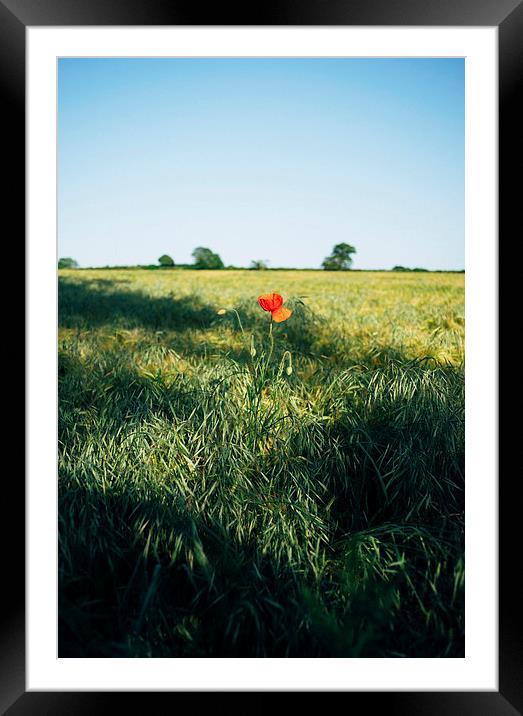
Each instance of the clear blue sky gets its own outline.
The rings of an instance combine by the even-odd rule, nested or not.
[[[390,268],[396,264],[433,269],[464,269],[464,59],[224,59],[81,59],[59,59],[58,178],[59,255],[74,257],[81,266],[93,266],[155,263],[164,252],[180,263],[192,263],[191,251],[204,245],[219,253],[226,264],[248,266],[252,259],[267,259],[270,266],[318,267],[337,242],[355,245],[354,268]]]

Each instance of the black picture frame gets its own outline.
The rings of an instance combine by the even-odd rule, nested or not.
[[[25,246],[25,126],[25,39],[27,26],[124,25],[238,25],[490,26],[499,28],[499,258],[517,242],[510,240],[519,225],[514,215],[520,204],[521,183],[513,179],[520,174],[522,163],[521,138],[522,115],[517,109],[523,71],[523,3],[519,0],[377,0],[304,0],[300,4],[289,0],[277,0],[239,7],[179,0],[0,0],[0,83],[4,144],[4,175],[8,179],[3,192],[4,225],[16,227],[17,242],[10,241],[10,246]],[[504,716],[523,712],[523,658],[519,577],[520,552],[518,478],[515,472],[499,473],[499,692],[341,692],[345,707],[359,713],[371,707],[393,714]],[[4,607],[1,611],[0,654],[0,712],[15,716],[22,714],[90,714],[122,708],[121,698],[131,698],[133,707],[153,713],[165,713],[179,703],[180,692],[113,693],[85,692],[25,692],[25,593],[24,476],[14,468],[4,472],[4,538],[7,544],[2,553]],[[246,691],[233,700],[242,708],[263,710],[271,693],[261,693],[252,700]],[[224,699],[219,697],[212,707],[221,710]],[[11,332],[21,325],[12,318]],[[20,265],[20,258],[13,258],[10,266]],[[499,329],[504,311],[499,310]]]

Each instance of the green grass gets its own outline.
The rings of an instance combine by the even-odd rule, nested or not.
[[[245,657],[461,657],[464,653],[464,274],[205,271],[65,271],[59,276],[59,510],[60,656]],[[295,313],[269,335],[269,316],[257,306],[257,295],[275,290]]]

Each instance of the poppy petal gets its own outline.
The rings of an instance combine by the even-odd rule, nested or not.
[[[279,323],[288,319],[292,315],[292,311],[284,307],[280,307],[273,311],[272,312],[272,320]]]
[[[283,303],[283,299],[282,296],[276,293],[270,293],[259,296],[258,301],[263,310],[271,312],[281,307]]]

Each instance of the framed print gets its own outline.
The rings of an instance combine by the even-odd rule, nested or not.
[[[2,78],[13,169],[6,195],[7,210],[26,220],[28,450],[24,502],[21,478],[8,482],[13,525],[7,558],[12,585],[2,633],[2,706],[8,713],[92,711],[117,698],[176,699],[181,692],[338,692],[363,709],[369,700],[398,713],[522,713],[520,621],[513,562],[516,557],[515,485],[498,475],[497,396],[498,235],[511,231],[516,187],[506,178],[518,160],[516,99],[521,68],[522,8],[517,2],[384,4],[311,4],[299,10],[285,3],[239,14],[156,4],[30,3],[2,0]]]

